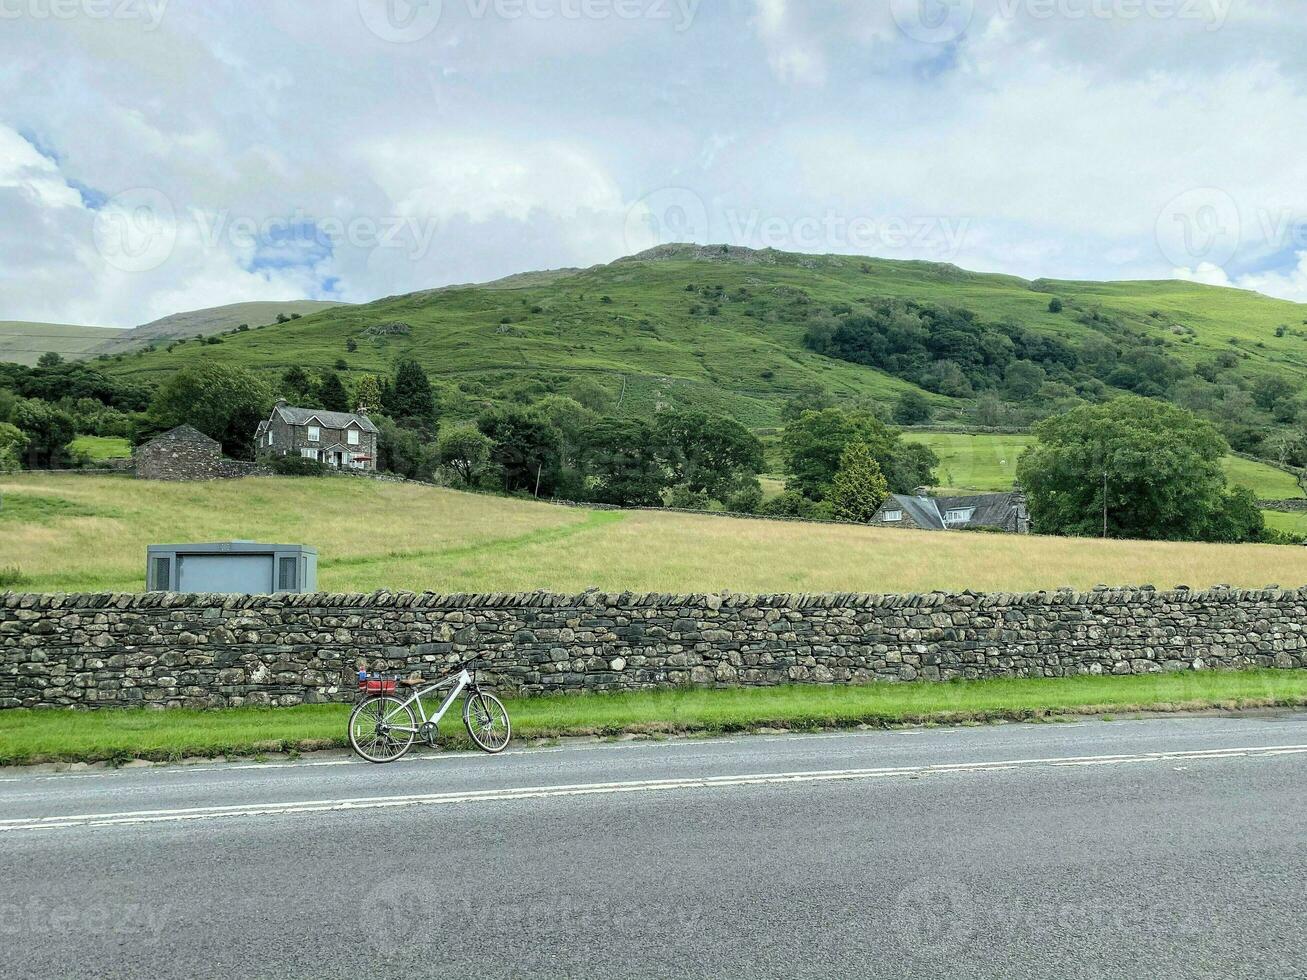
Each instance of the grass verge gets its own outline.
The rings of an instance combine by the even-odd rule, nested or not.
[[[776,727],[793,730],[937,723],[953,724],[1005,720],[1036,720],[1058,715],[1307,705],[1307,671],[1250,671],[1043,679],[1009,679],[947,683],[884,684],[856,687],[796,686],[754,689],[694,689],[618,694],[566,696],[508,700],[507,704],[519,739],[636,734],[716,734]],[[283,709],[242,708],[205,711],[108,710],[95,712],[13,710],[0,713],[0,765],[92,761],[119,763],[134,759],[165,761],[189,757],[241,756],[342,747],[349,705],[315,705]],[[445,746],[461,749],[469,744],[457,718],[442,724]]]

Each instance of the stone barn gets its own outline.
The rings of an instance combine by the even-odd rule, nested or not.
[[[226,458],[219,443],[190,425],[182,425],[163,434],[137,448],[134,455],[136,476],[141,479],[181,482],[227,479],[266,474],[269,470],[256,464]]]

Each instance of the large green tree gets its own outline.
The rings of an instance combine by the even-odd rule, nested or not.
[[[817,412],[806,412],[785,428],[782,438],[782,451],[789,478],[786,486],[813,500],[826,500],[845,449],[852,443],[859,442],[865,445],[894,492],[909,493],[918,486],[933,483],[933,466],[939,461],[929,449],[922,444],[901,442],[899,433],[868,413],[828,409]]]
[[[764,449],[761,442],[741,424],[732,419],[695,411],[664,412],[657,418],[657,434],[671,472],[671,482],[692,494],[700,494],[724,503],[752,483],[765,466]]]
[[[661,506],[663,493],[671,481],[660,457],[658,441],[651,427],[638,420],[604,418],[591,425],[584,434],[580,461],[586,480],[587,497],[595,502],[623,506]]]
[[[428,377],[422,367],[415,360],[405,360],[400,363],[397,369],[393,386],[383,394],[386,399],[385,409],[387,414],[401,424],[427,428],[435,427],[437,419],[437,409],[435,396]]]
[[[1261,531],[1249,513],[1247,495],[1228,492],[1221,461],[1229,446],[1212,424],[1179,407],[1138,396],[1123,396],[1104,404],[1083,406],[1043,422],[1035,430],[1039,440],[1020,457],[1017,478],[1028,494],[1032,520],[1039,533],[1086,536],[1106,534],[1111,537],[1168,540],[1226,540],[1255,538]]]
[[[189,424],[222,444],[224,453],[235,458],[252,459],[255,429],[270,412],[273,399],[272,391],[260,378],[247,370],[213,363],[183,369],[171,377],[157,392],[148,412],[155,430],[166,430],[182,424]]]
[[[833,480],[830,497],[835,517],[842,520],[860,523],[869,522],[889,493],[888,485],[877,464],[866,445],[860,442],[853,442],[846,447],[841,457],[840,467]]]
[[[475,484],[489,462],[492,445],[491,440],[480,431],[472,426],[462,425],[443,429],[438,440],[439,461],[456,475],[461,483],[470,486]]]
[[[492,441],[491,461],[501,468],[504,489],[509,492],[552,494],[558,482],[561,465],[561,438],[557,431],[542,414],[518,407],[492,409],[481,415],[477,423],[479,430]]]
[[[320,407],[330,412],[349,412],[351,407],[349,395],[337,372],[332,371],[324,374],[318,390],[318,399]]]

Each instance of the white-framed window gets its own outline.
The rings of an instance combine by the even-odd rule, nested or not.
[[[271,446],[273,442],[273,434],[270,429],[266,434],[265,439],[265,443],[267,446]]]
[[[307,427],[307,441],[316,443],[320,441],[321,433],[320,427],[311,425]]]
[[[301,453],[302,457],[315,460],[319,458],[319,451],[314,449],[302,448]]]
[[[970,521],[975,512],[974,509],[961,509],[946,511],[945,518],[946,523],[965,523]]]
[[[360,444],[360,434],[358,430],[353,428],[347,429],[347,445],[356,446]]]
[[[903,518],[903,514],[901,510],[896,510],[894,511],[886,511],[884,514],[884,522],[901,522]]]

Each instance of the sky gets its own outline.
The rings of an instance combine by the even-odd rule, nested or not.
[[[530,270],[600,264],[663,242],[690,241],[939,261],[1030,278],[1191,279],[1307,302],[1307,144],[1307,19],[1293,0],[285,0],[0,0],[0,319],[130,327],[174,312],[253,300],[328,299],[353,302]]]

